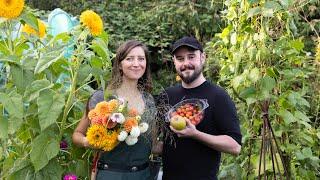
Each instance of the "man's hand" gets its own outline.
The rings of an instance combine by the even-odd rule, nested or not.
[[[186,119],[186,128],[182,130],[178,130],[174,129],[171,125],[170,128],[173,132],[177,134],[178,137],[193,137],[199,132],[196,128],[195,125],[192,124],[189,120],[190,119]]]

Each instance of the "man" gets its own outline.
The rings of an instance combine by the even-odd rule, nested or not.
[[[170,105],[174,105],[183,100],[192,98],[207,99],[209,106],[205,111],[202,121],[196,127],[187,119],[187,127],[179,131],[170,126],[171,131],[175,132],[174,139],[174,144],[170,143],[170,140],[164,140],[162,156],[163,158],[163,180],[212,180],[217,179],[217,175],[221,156],[221,152],[229,153],[235,155],[239,155],[241,148],[241,135],[236,110],[233,102],[225,90],[218,86],[207,81],[202,73],[206,56],[200,43],[194,37],[183,37],[174,43],[172,49],[173,60],[177,73],[181,77],[182,83],[173,87],[166,89],[166,93],[168,97]]]

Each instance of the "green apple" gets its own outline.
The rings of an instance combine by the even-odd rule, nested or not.
[[[179,115],[177,115],[173,116],[170,120],[170,124],[173,128],[177,130],[181,130],[185,129],[186,125],[186,119],[183,117]]]

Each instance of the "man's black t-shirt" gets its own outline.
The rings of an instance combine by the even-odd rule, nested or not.
[[[216,175],[219,168],[221,153],[212,149],[200,142],[191,138],[179,138],[174,136],[175,144],[170,143],[169,140],[164,142],[163,155],[163,180],[213,180],[217,178]],[[177,103],[185,99],[197,98],[200,99],[207,99],[209,106],[205,111],[204,118],[196,127],[199,131],[214,135],[228,135],[234,139],[241,145],[241,136],[238,119],[236,114],[236,110],[234,104],[226,91],[218,86],[206,81],[197,87],[189,89],[184,88],[180,85],[179,85],[165,89],[169,100],[169,104],[173,106]]]

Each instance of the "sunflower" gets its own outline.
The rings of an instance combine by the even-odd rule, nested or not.
[[[123,125],[125,130],[128,132],[130,132],[131,131],[132,127],[137,126],[138,126],[138,120],[137,122],[136,118],[128,118],[124,123]]]
[[[108,131],[105,137],[104,138],[104,147],[102,149],[105,151],[110,151],[116,147],[118,143],[119,143],[118,138],[119,133],[118,130],[108,130]]]
[[[38,18],[38,27],[39,31],[37,31],[30,26],[31,25],[26,24],[23,26],[22,31],[23,32],[27,33],[29,35],[31,34],[39,36],[41,38],[43,38],[45,36],[46,28],[45,24],[40,20]]]
[[[91,126],[90,126],[86,134],[86,136],[88,140],[89,144],[95,148],[103,148],[104,144],[105,144],[105,140],[107,136],[107,133],[104,127],[99,125],[93,125]]]
[[[82,12],[80,16],[80,21],[82,24],[83,25],[87,27],[90,31],[93,36],[97,36],[101,34],[103,30],[103,23],[101,17],[93,11],[91,10],[87,10],[83,12]]]
[[[21,13],[24,7],[24,0],[0,0],[0,17],[9,18],[7,19],[12,19],[18,17]]]

